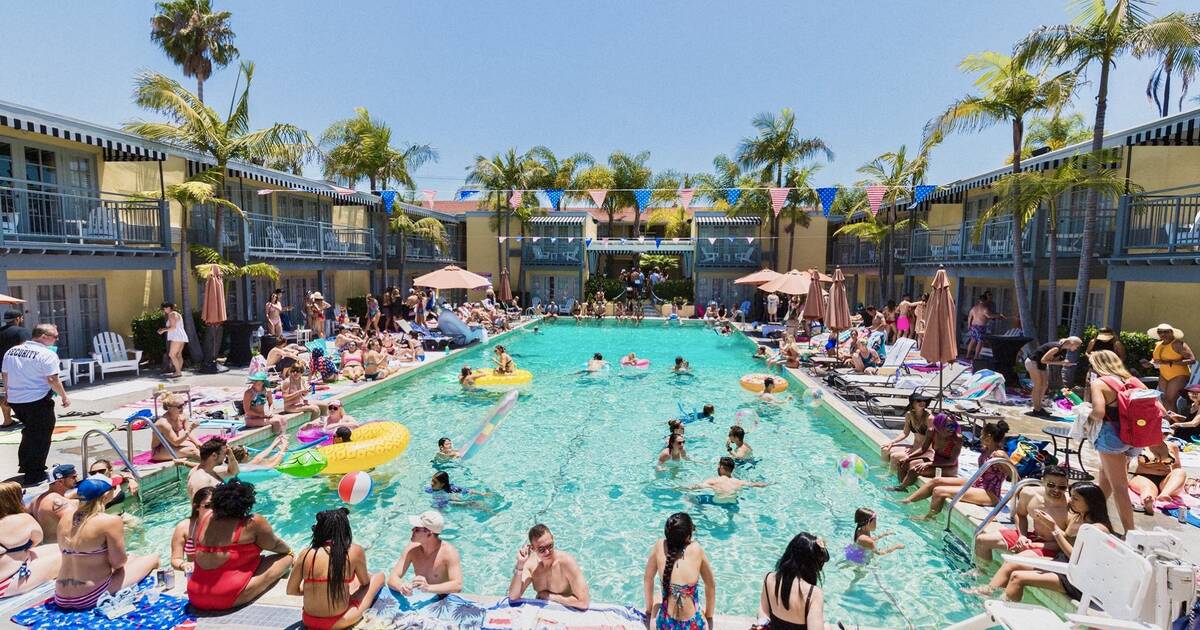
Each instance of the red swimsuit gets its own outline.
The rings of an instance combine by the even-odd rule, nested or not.
[[[233,544],[217,546],[208,546],[200,543],[212,517],[210,515],[200,523],[195,536],[197,553],[228,553],[227,559],[217,567],[209,569],[204,568],[197,562],[187,586],[187,592],[190,603],[198,609],[207,610],[230,610],[258,567],[261,550],[257,543],[237,543],[247,519],[240,520],[232,535]]]

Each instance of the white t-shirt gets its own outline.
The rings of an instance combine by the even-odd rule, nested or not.
[[[35,402],[45,397],[50,391],[48,377],[59,373],[59,357],[46,346],[35,341],[30,340],[12,348],[3,357],[2,369],[6,377],[9,403],[24,403]]]
[[[773,313],[777,312],[780,300],[779,296],[773,293],[767,296],[767,308],[769,312]]]

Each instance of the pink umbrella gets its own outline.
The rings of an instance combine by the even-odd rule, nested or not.
[[[497,299],[505,303],[510,302],[513,298],[511,287],[509,270],[505,267],[501,273],[499,289],[497,292]]]
[[[0,294],[0,305],[13,305],[25,303],[25,300],[13,297],[6,294]]]
[[[440,290],[463,289],[481,289],[491,286],[490,280],[484,277],[452,265],[443,268],[418,277],[413,280],[413,286],[428,287]]]
[[[826,324],[833,331],[847,330],[852,327],[845,284],[845,277],[840,268],[836,268],[833,277],[833,282],[829,290],[829,297],[828,312],[826,316]]]
[[[801,315],[805,320],[820,320],[825,318],[825,304],[820,289],[820,274],[815,268],[809,271],[810,279],[810,288],[815,284],[817,288],[805,301]]]
[[[808,293],[812,278],[811,272],[802,272],[794,269],[777,278],[758,286],[758,289],[769,293],[776,292],[794,295],[804,295]],[[828,282],[833,279],[823,274],[818,274],[821,282]]]
[[[220,268],[216,265],[212,265],[210,273],[205,283],[204,304],[202,318],[205,323],[211,326],[223,324],[227,319],[226,303],[225,294]]]
[[[765,283],[779,278],[782,274],[770,269],[763,269],[739,278],[734,281],[734,284],[759,286]]]

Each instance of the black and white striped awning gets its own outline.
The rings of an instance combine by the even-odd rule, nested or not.
[[[585,218],[583,215],[566,216],[556,215],[542,216],[533,217],[530,221],[530,225],[583,225]]]
[[[346,205],[356,205],[377,206],[381,205],[380,199],[374,195],[357,191],[351,194],[343,194],[324,183],[256,166],[238,163],[228,167],[226,177],[240,178],[259,182],[284,189],[310,193],[339,201]],[[198,160],[187,159],[187,174],[189,178],[215,166]]]
[[[151,143],[140,143],[137,137],[115,130],[107,130],[82,123],[78,124],[49,115],[42,115],[29,111],[13,111],[17,107],[0,102],[0,127],[40,134],[97,147],[101,149],[105,161],[161,161],[166,159],[167,153],[157,148],[151,148]]]
[[[717,216],[694,216],[694,222],[698,225],[761,225],[761,217],[739,217]]]

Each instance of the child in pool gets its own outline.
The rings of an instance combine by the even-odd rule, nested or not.
[[[483,373],[474,371],[468,366],[463,366],[461,369],[459,378],[460,384],[466,387],[473,387],[476,380],[484,375]]]
[[[681,356],[677,356],[675,359],[674,366],[672,371],[676,373],[691,373],[690,364]]]
[[[701,413],[696,418],[696,420],[707,420],[711,422],[715,421],[715,408],[713,404],[705,404],[702,408]]]
[[[882,532],[877,535],[872,535],[877,526],[877,516],[875,512],[867,508],[858,508],[855,513],[855,529],[853,537],[853,543],[845,548],[846,560],[859,564],[864,564],[869,560],[870,554],[879,556],[888,555],[905,547],[901,542],[881,550],[878,545],[879,541],[886,537],[891,535],[891,532]]]
[[[443,460],[449,460],[461,458],[461,453],[460,453],[454,449],[452,441],[449,437],[441,437],[438,441],[438,454],[436,455],[436,459]]]
[[[790,394],[785,397],[779,397],[773,394],[776,382],[775,378],[768,377],[763,380],[763,390],[757,397],[764,402],[772,404],[781,404],[794,398]]]

